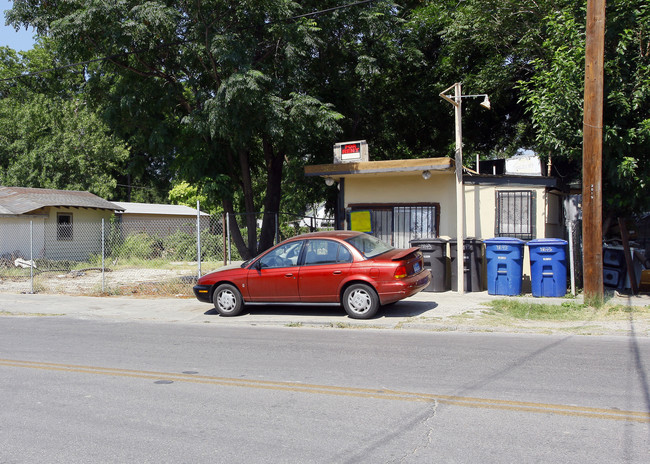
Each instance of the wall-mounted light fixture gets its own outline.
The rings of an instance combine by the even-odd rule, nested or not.
[[[325,180],[326,185],[329,186],[333,186],[335,182],[335,180],[331,177],[326,177]]]
[[[426,170],[422,172],[422,178],[425,180],[427,180],[431,178],[431,172],[428,170]]]

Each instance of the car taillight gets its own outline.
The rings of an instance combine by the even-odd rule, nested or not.
[[[401,265],[397,267],[394,273],[394,278],[399,279],[405,278],[407,275],[406,267],[403,265]]]

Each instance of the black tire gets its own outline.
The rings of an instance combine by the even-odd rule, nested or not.
[[[356,319],[369,319],[375,316],[379,308],[379,298],[376,292],[371,286],[364,284],[353,284],[344,291],[342,302],[343,306],[349,317]]]
[[[243,300],[241,294],[236,287],[230,284],[220,284],[213,293],[213,303],[217,311],[221,316],[228,317],[237,316],[242,312],[243,306]]]

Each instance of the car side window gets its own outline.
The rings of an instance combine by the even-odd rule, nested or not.
[[[305,265],[317,265],[343,263],[352,262],[352,255],[346,247],[336,242],[329,240],[317,239],[308,241],[305,257]]]
[[[300,253],[304,241],[297,241],[295,242],[290,242],[280,246],[272,250],[262,257],[259,262],[262,269],[267,268],[271,268],[290,267],[297,266]]]

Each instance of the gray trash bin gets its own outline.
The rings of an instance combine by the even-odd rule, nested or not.
[[[447,278],[446,252],[447,240],[438,238],[422,238],[411,240],[411,247],[419,247],[423,255],[424,267],[431,271],[432,279],[430,283],[424,290],[431,292],[441,292],[449,290],[446,284]]]
[[[470,292],[481,291],[482,277],[483,245],[483,241],[475,238],[468,238],[464,240],[464,283],[465,291]],[[449,242],[450,246],[451,270],[451,291],[458,291],[457,266],[456,262],[457,250],[457,240],[452,238]]]

